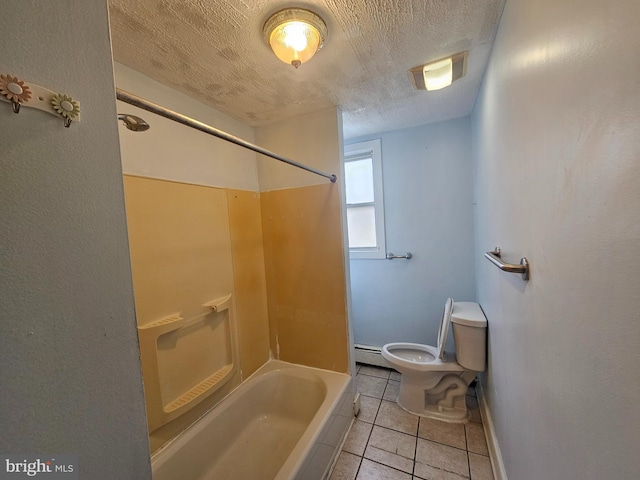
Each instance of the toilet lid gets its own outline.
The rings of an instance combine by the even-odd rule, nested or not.
[[[438,358],[442,360],[444,352],[447,339],[453,306],[453,298],[448,298],[445,305],[442,320],[439,328],[437,346],[437,350]]]

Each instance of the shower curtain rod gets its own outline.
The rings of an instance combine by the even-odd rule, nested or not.
[[[116,93],[117,99],[150,112],[164,117],[203,132],[269,157],[329,179],[332,183],[336,182],[337,178],[335,174],[328,174],[277,154],[256,145],[223,131],[161,106],[125,91],[116,87]]]

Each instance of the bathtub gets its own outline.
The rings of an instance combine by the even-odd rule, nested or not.
[[[318,480],[326,478],[353,418],[353,394],[351,376],[344,374],[270,360],[217,405],[187,429],[152,456],[153,480]]]

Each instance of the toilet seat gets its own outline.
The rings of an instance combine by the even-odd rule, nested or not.
[[[437,346],[433,346],[413,343],[401,342],[387,344],[383,346],[382,355],[390,362],[394,362],[399,366],[417,371],[439,370],[442,371],[462,371],[465,369],[453,361],[447,361],[445,355],[444,351],[448,334],[453,308],[453,299],[448,297],[444,310],[438,333]]]
[[[427,345],[403,342],[397,342],[384,345],[382,351],[382,356],[392,363],[399,367],[403,367],[415,371],[427,371],[431,370],[438,371],[462,371],[465,369],[454,361],[449,361],[438,357],[438,350],[436,347]]]
[[[437,347],[438,353],[437,358],[444,359],[444,352],[449,330],[451,320],[451,316],[453,311],[453,303],[454,303],[452,298],[448,298],[445,304],[443,315],[439,328],[437,342]]]

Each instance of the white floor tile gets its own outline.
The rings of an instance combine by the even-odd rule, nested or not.
[[[415,455],[416,441],[416,437],[374,425],[364,456],[364,457],[403,471],[411,474],[413,470],[413,460]]]
[[[386,368],[368,365],[362,365],[358,373],[377,377],[387,379],[389,378],[391,370]]]
[[[393,468],[376,463],[367,459],[363,459],[358,475],[355,479],[360,480],[411,480],[411,475],[394,469]]]
[[[339,456],[329,480],[355,480],[362,458],[344,451],[342,451]]]
[[[462,449],[466,449],[465,432],[465,428],[463,424],[459,424],[449,423],[427,418],[421,418],[419,427],[418,436],[422,438]]]
[[[420,465],[416,464],[415,474],[414,479],[435,480],[468,480],[469,476],[463,476],[427,465],[421,464]]]
[[[395,403],[384,400],[381,403],[375,422],[375,424],[405,433],[411,435],[416,435],[418,428],[418,421],[419,417],[409,413],[404,410]]]
[[[417,444],[415,474],[420,477],[429,479],[429,475],[428,471],[435,469],[450,473],[456,474],[464,478],[469,478],[469,470],[467,452],[459,449],[419,438]]]
[[[343,446],[344,451],[360,456],[362,456],[364,452],[371,432],[372,426],[371,424],[355,420],[353,423]]]
[[[396,381],[389,380],[383,395],[383,399],[389,401],[396,402],[399,394],[400,383]]]
[[[358,374],[356,378],[357,382],[357,388],[360,393],[365,395],[370,396],[377,398],[382,398],[385,388],[386,388],[387,380],[383,378],[374,377],[369,375]]]
[[[363,394],[361,398],[361,411],[358,418],[353,424],[331,476],[331,480],[494,480],[483,428],[480,420],[477,398],[466,396],[473,421],[465,425],[448,423],[416,416],[405,411],[394,402],[386,399],[392,397],[394,388],[399,385],[396,381],[374,376],[363,374],[358,379],[364,389],[379,396],[375,397]]]
[[[465,425],[467,441],[467,450],[474,453],[487,456],[489,455],[484,430],[482,424],[471,422]]]
[[[369,397],[370,396],[360,395],[360,411],[358,415],[357,419],[363,422],[374,423],[381,401],[379,398]]]
[[[469,452],[469,460],[471,476],[471,480],[494,480],[494,478],[490,460],[489,457],[479,455]]]

